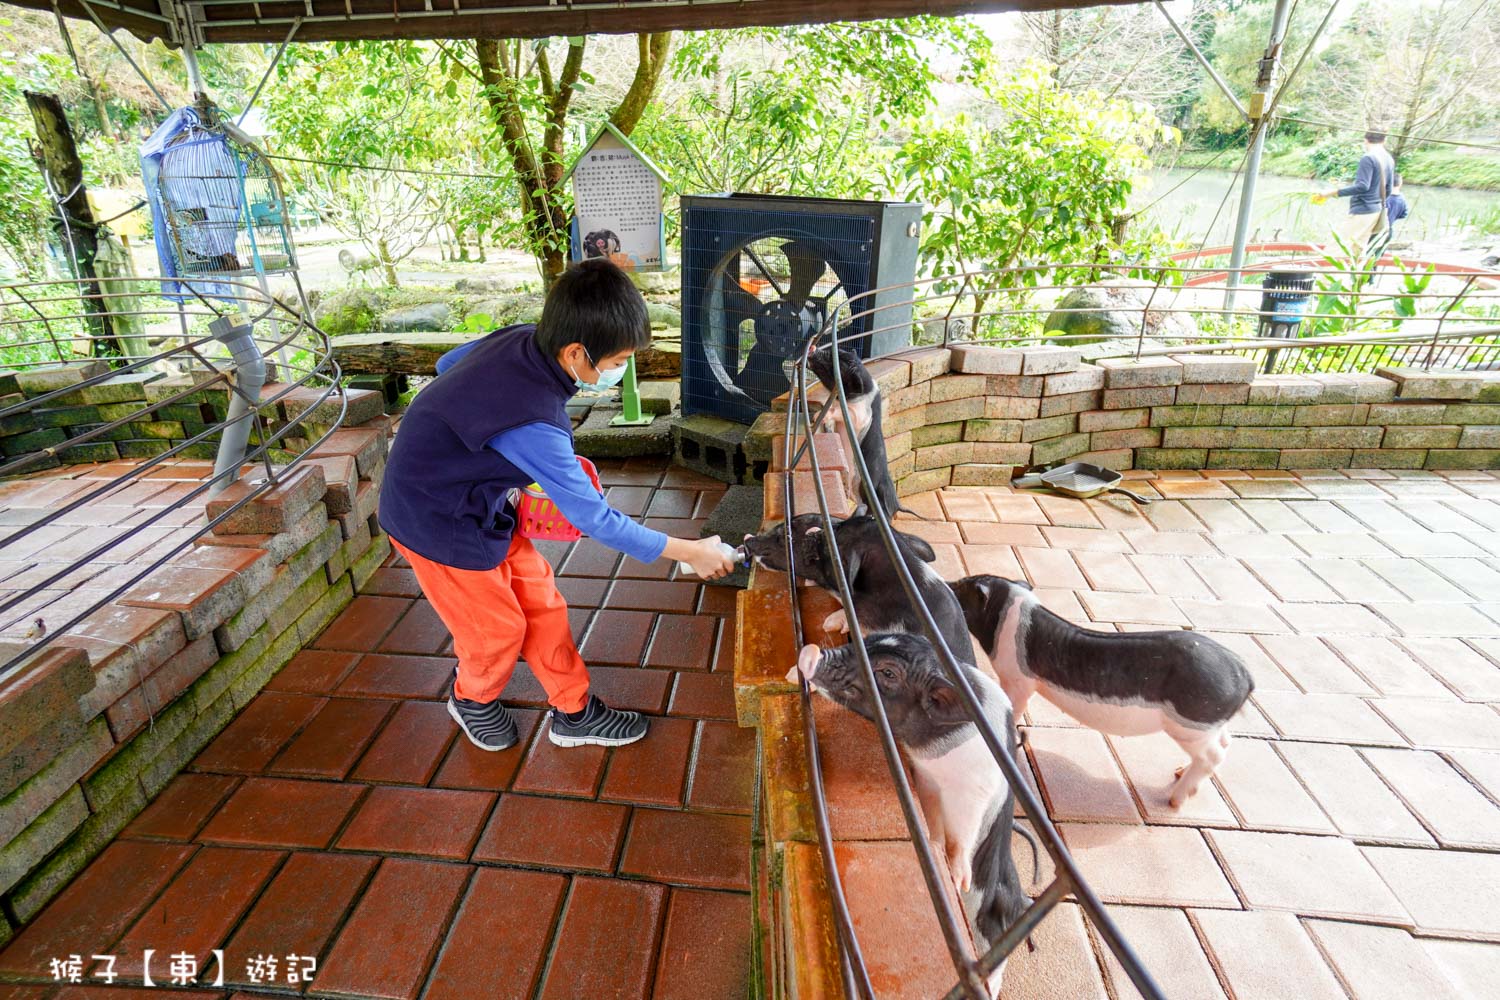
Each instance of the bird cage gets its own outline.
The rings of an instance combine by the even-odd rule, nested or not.
[[[258,278],[294,270],[297,264],[289,227],[289,213],[277,173],[251,138],[221,116],[210,104],[181,109],[157,130],[141,153],[156,228],[155,239],[164,274],[179,278]],[[230,286],[195,281],[192,286],[201,294],[230,296]]]

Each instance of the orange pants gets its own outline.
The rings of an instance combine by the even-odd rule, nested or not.
[[[566,602],[555,586],[550,565],[527,538],[515,535],[504,561],[492,570],[478,571],[460,569],[427,560],[391,538],[392,543],[411,566],[424,594],[452,634],[459,667],[454,689],[458,697],[485,703],[498,698],[512,676],[518,657],[523,656],[548,696],[549,703],[563,712],[576,712],[586,705],[590,678],[572,636]]]

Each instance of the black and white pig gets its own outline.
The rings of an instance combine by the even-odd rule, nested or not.
[[[899,511],[914,513],[900,504],[889,468],[882,425],[883,402],[879,387],[856,352],[840,346],[836,373],[833,347],[830,343],[809,355],[808,366],[831,395],[836,393],[836,377],[842,381],[849,408],[853,437],[857,441],[880,505],[888,517]],[[835,396],[828,417],[836,431],[842,426],[842,413]],[[860,486],[865,505],[873,509],[874,503]]]
[[[1180,770],[1170,794],[1170,805],[1177,809],[1223,761],[1230,741],[1228,724],[1255,687],[1249,670],[1234,652],[1199,633],[1177,630],[1125,633],[1095,631],[1075,625],[1041,606],[1028,584],[990,575],[977,575],[952,583],[971,632],[981,642],[1018,717],[1036,692],[1076,720],[1105,734],[1126,736],[1165,732],[1187,752],[1191,762]]]
[[[835,536],[862,632],[867,635],[879,632],[923,633],[922,622],[897,578],[897,570],[881,537],[875,515],[860,514],[834,524]],[[926,539],[897,531],[897,545],[923,599],[951,651],[963,662],[974,664],[973,651],[963,613],[946,581],[929,565],[937,556]],[[799,578],[838,595],[837,579],[819,514],[796,515],[791,525]],[[786,530],[784,522],[758,535],[746,537],[744,547],[747,555],[766,568],[786,571]],[[841,608],[829,615],[822,626],[830,632],[848,631],[845,613]]]
[[[949,680],[932,645],[921,636],[899,633],[870,635],[865,645],[893,735],[910,757],[914,782],[932,837],[943,849],[970,920],[981,955],[1018,919],[1030,902],[1020,883],[1012,852],[1014,793],[968,713],[959,691]],[[799,671],[815,691],[871,720],[874,716],[873,703],[853,644],[827,650],[805,645],[787,678],[794,681]],[[967,665],[964,674],[978,696],[987,720],[1015,755],[1014,713],[1005,693],[986,673]],[[998,994],[1003,963],[990,978],[990,988]]]

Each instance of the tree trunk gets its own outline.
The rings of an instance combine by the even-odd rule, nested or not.
[[[386,238],[382,236],[377,239],[377,258],[385,277],[386,284],[390,287],[399,287],[399,281]]]
[[[24,95],[32,115],[39,142],[33,152],[39,168],[56,193],[67,197],[52,206],[53,227],[69,257],[70,268],[76,268],[74,276],[80,283],[84,308],[84,320],[91,336],[91,356],[119,356],[123,353],[115,337],[107,301],[102,295],[95,268],[99,242],[98,232],[83,180],[83,167],[74,138],[59,99],[54,95],[25,91]]]

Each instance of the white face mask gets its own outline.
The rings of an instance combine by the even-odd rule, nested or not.
[[[600,378],[598,382],[592,383],[586,382],[577,376],[576,370],[570,369],[575,379],[575,384],[578,388],[599,391],[613,387],[619,384],[624,376],[628,365],[622,365],[617,368],[608,370],[599,369],[586,348],[582,348],[591,365],[599,372]]]

